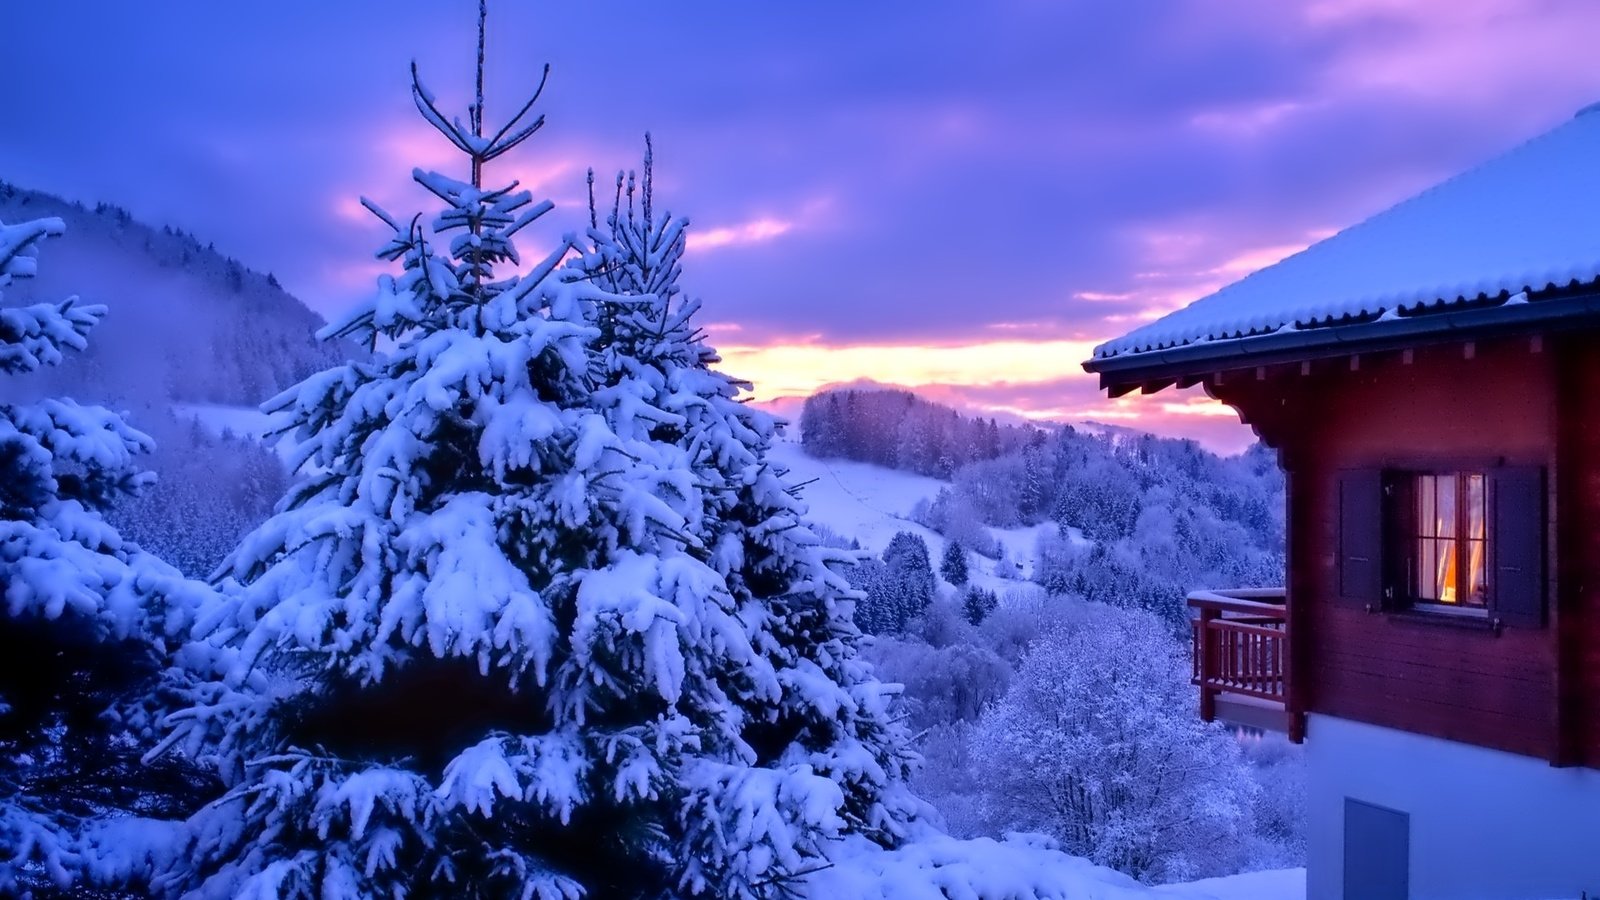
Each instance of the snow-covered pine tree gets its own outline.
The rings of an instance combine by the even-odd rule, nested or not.
[[[899,604],[892,585],[887,578],[887,570],[880,559],[868,555],[864,555],[846,570],[850,585],[859,595],[853,614],[852,619],[859,631],[873,635],[890,634],[897,626]]]
[[[800,420],[800,438],[802,446],[810,456],[820,459],[826,459],[842,455],[841,440],[843,432],[839,397],[836,391],[809,396],[803,404]]]
[[[855,657],[855,633],[842,598],[848,583],[829,566],[847,564],[855,555],[825,548],[805,523],[803,509],[765,456],[778,427],[771,416],[737,399],[747,384],[710,368],[720,360],[693,322],[700,301],[683,297],[678,283],[688,221],[654,209],[652,148],[647,134],[642,175],[619,175],[611,210],[603,219],[591,198],[591,248],[578,264],[615,299],[599,304],[601,372],[593,404],[605,412],[615,433],[637,441],[652,465],[673,476],[664,493],[684,514],[692,544],[663,533],[653,541],[655,555],[710,568],[710,621],[743,622],[752,650],[722,661],[717,650],[691,640],[686,650],[709,666],[697,688],[708,692],[688,706],[709,710],[732,700],[733,716],[718,715],[718,740],[701,739],[702,749],[684,768],[685,807],[678,817],[688,888],[724,897],[782,892],[787,875],[821,863],[821,838],[833,830],[865,835],[886,845],[893,845],[912,809],[898,785],[908,760],[899,730],[885,715],[883,687]],[[838,824],[821,827],[786,798],[794,779],[821,775],[843,792]],[[747,835],[739,822],[752,814],[785,824],[777,830]],[[776,696],[762,682],[772,677],[780,688]],[[747,795],[730,806],[730,791]],[[685,474],[696,487],[685,491]]]
[[[957,587],[965,586],[969,579],[969,566],[967,558],[966,549],[958,542],[952,540],[947,542],[940,566],[940,574],[949,583]]]
[[[975,584],[968,587],[963,597],[962,610],[968,622],[974,626],[981,625],[986,618],[998,608],[998,597],[995,592],[985,589]]]
[[[139,764],[140,742],[150,735],[156,675],[208,596],[204,585],[184,581],[176,571],[122,538],[101,516],[113,501],[147,483],[136,458],[151,449],[151,441],[111,411],[61,398],[28,404],[0,403],[0,895],[15,896],[79,885],[92,852],[86,832],[108,813],[182,816],[195,790],[179,761],[149,770]],[[0,309],[0,374],[22,374],[62,362],[65,351],[84,349],[88,333],[106,309],[72,300]],[[0,225],[0,289],[35,272],[37,242],[65,230],[59,218]]]
[[[903,632],[910,621],[926,612],[935,594],[936,582],[926,541],[914,533],[902,531],[893,536],[882,554],[882,559],[886,569],[886,579],[893,594],[895,606],[893,632]]]
[[[413,71],[417,108],[473,163],[470,183],[419,171],[414,177],[446,204],[431,231],[381,214],[396,235],[379,255],[402,264],[372,300],[326,334],[384,338],[391,349],[313,377],[269,403],[298,433],[301,480],[274,517],[245,539],[228,564],[241,584],[211,623],[224,677],[197,694],[172,740],[217,755],[232,789],[193,820],[192,847],[158,886],[199,896],[303,897],[777,896],[820,865],[832,839],[853,834],[892,847],[917,810],[902,784],[909,755],[884,688],[856,656],[844,581],[828,567],[845,557],[820,545],[765,453],[775,422],[736,401],[739,383],[709,369],[716,355],[701,342],[675,285],[685,223],[653,212],[648,173],[639,200],[595,223],[587,249],[564,241],[522,277],[498,278],[497,267],[519,261],[511,237],[551,208],[514,188],[481,188],[482,167],[541,127],[529,104],[491,138],[483,135],[481,4],[478,94],[465,126],[446,119]]]

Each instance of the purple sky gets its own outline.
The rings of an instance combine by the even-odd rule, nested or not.
[[[491,3],[490,119],[520,97],[545,60],[553,64],[545,131],[489,176],[514,177],[557,201],[565,229],[578,226],[585,167],[610,172],[637,160],[645,129],[656,136],[659,198],[695,222],[686,278],[731,366],[772,396],[865,376],[914,385],[933,395],[985,408],[1066,418],[1098,417],[1238,448],[1249,434],[1227,417],[1194,412],[1209,405],[1175,394],[1106,402],[1077,366],[1090,347],[1551,127],[1600,94],[1600,67],[1588,62],[1600,25],[1594,0],[1171,0],[767,4],[747,2],[553,4],[503,0]],[[11,113],[0,132],[0,179],[89,202],[112,201],[153,222],[179,225],[256,268],[271,271],[312,307],[329,314],[367,290],[382,229],[355,212],[363,193],[404,214],[424,201],[407,185],[411,166],[457,166],[411,110],[405,70],[413,56],[449,108],[465,100],[475,4],[462,0],[101,3],[8,4],[0,64]]]

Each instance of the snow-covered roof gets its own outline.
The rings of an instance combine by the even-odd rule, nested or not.
[[[1095,348],[1096,361],[1203,342],[1237,339],[1389,315],[1594,281],[1600,277],[1600,103],[1583,109],[1570,121],[1516,148],[1170,314]]]

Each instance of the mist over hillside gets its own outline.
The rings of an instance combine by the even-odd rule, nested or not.
[[[141,223],[125,210],[105,203],[90,208],[48,194],[0,183],[0,222],[59,216],[66,223],[66,234],[44,243],[37,277],[19,281],[6,293],[6,305],[61,301],[72,296],[108,307],[108,314],[90,336],[89,349],[75,356],[71,365],[51,367],[26,378],[8,379],[7,392],[66,394],[82,400],[158,409],[174,402],[204,402],[251,406],[345,356],[352,349],[314,338],[323,320],[280,286],[271,275],[258,272],[222,254],[201,239],[177,230]]]
[[[104,305],[109,312],[89,333],[87,350],[71,352],[64,364],[5,379],[0,402],[59,395],[127,412],[129,424],[155,439],[155,452],[138,460],[139,467],[156,474],[156,483],[134,496],[119,498],[106,514],[122,533],[194,577],[207,577],[245,531],[263,521],[288,484],[280,459],[252,436],[198,427],[193,410],[202,403],[253,409],[268,397],[360,349],[345,343],[319,341],[314,334],[324,321],[278,285],[276,280],[222,254],[200,238],[166,227],[151,227],[109,203],[90,207],[0,182],[0,223],[56,216],[65,222],[65,233],[42,243],[36,277],[14,281],[5,294],[6,306],[60,302],[74,296],[82,303]]]

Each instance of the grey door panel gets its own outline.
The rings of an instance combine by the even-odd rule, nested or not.
[[[1409,896],[1409,815],[1346,797],[1344,809],[1344,860],[1343,895],[1346,900],[1406,900]]]

